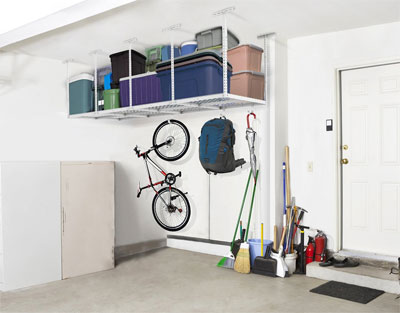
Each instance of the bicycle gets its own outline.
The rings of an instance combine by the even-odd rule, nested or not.
[[[149,155],[153,150],[161,159],[168,161],[174,161],[180,159],[187,152],[190,142],[189,132],[184,124],[176,120],[167,120],[160,124],[156,129],[153,135],[153,146],[145,152],[141,152],[136,145],[134,149],[138,158],[143,158],[146,166],[149,180],[149,184],[143,187],[139,185],[137,193],[138,199],[144,189],[152,188],[156,194],[153,199],[152,206],[153,215],[157,223],[164,229],[170,231],[177,231],[182,229],[187,225],[191,213],[189,201],[183,192],[173,186],[176,182],[177,177],[181,177],[181,171],[178,174],[168,173],[151,159]],[[153,183],[149,168],[149,164],[164,176],[164,180]],[[169,185],[158,190],[154,187],[165,185]]]

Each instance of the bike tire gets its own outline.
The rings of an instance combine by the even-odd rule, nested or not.
[[[171,191],[177,195],[177,198],[181,198],[184,202],[186,207],[185,208],[185,215],[183,219],[179,224],[175,225],[169,225],[165,222],[165,218],[163,218],[159,212],[157,212],[158,207],[156,206],[160,203],[165,206],[160,198],[164,192],[169,192],[169,187],[164,187],[158,191],[158,193],[154,196],[152,204],[152,208],[153,216],[159,226],[168,231],[178,231],[182,229],[186,226],[189,221],[191,213],[190,204],[187,198],[183,192],[176,188],[171,187]],[[171,214],[176,214],[176,212],[173,213],[167,212],[163,210],[164,213]],[[166,207],[162,209],[167,209]]]
[[[174,134],[171,132],[178,132],[178,136],[184,136],[178,140],[174,140],[173,144],[164,146],[159,148],[155,149],[156,154],[162,159],[166,161],[175,161],[181,158],[185,155],[188,150],[190,143],[190,137],[189,132],[185,125],[181,121],[171,119],[163,122],[157,127],[153,135],[153,146],[157,146],[156,145],[166,141],[170,137],[174,138]],[[178,149],[177,153],[171,155],[167,155],[167,151],[169,150],[173,152],[174,145]],[[179,149],[179,145],[183,140],[183,147]]]

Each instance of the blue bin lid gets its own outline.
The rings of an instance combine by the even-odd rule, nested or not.
[[[223,63],[223,58],[220,56],[215,52],[208,50],[209,51],[204,51],[198,52],[183,56],[175,58],[174,60],[174,64],[177,64],[188,61],[193,61],[193,63],[196,63],[196,60],[205,57],[209,57],[213,59],[215,59],[215,61],[219,63]],[[171,60],[167,60],[162,62],[161,62],[156,65],[156,70],[161,69],[159,68],[170,67],[171,65]],[[231,64],[227,61],[228,68],[231,68]]]

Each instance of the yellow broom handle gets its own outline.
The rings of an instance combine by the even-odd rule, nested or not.
[[[263,223],[261,223],[261,255],[262,257],[264,252],[263,249]]]

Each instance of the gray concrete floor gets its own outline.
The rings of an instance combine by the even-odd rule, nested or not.
[[[121,260],[114,270],[92,274],[17,291],[0,293],[0,312],[172,312],[325,312],[400,312],[400,300],[396,300],[394,294],[384,294],[365,305],[308,292],[325,281],[297,275],[285,279],[271,278],[253,274],[238,274],[232,270],[217,268],[216,264],[221,257],[168,248],[157,250]]]

